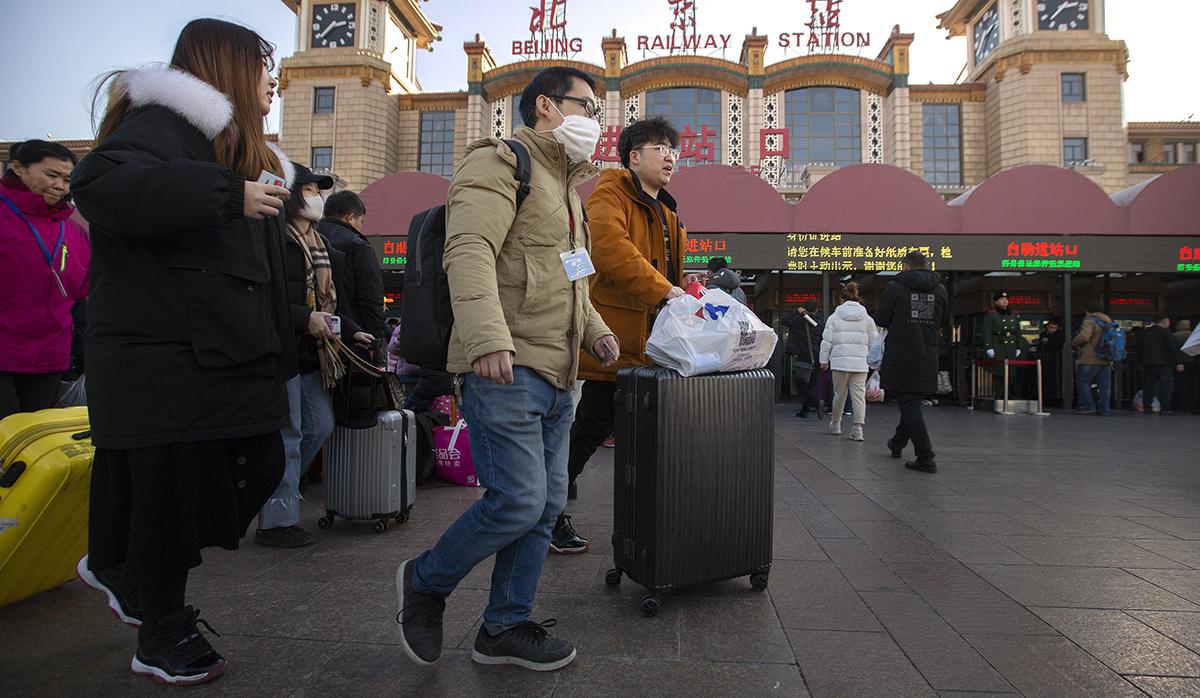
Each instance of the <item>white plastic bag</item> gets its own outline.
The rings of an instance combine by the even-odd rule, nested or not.
[[[646,354],[661,366],[674,369],[684,376],[762,368],[770,361],[777,341],[776,333],[757,318],[751,310],[720,289],[706,291],[700,300],[688,294],[669,301],[659,313],[646,346]]]
[[[87,406],[86,390],[85,377],[86,376],[82,375],[71,384],[64,384],[63,392],[54,406],[61,408],[75,406]]]
[[[1186,354],[1193,357],[1200,356],[1200,325],[1193,330],[1193,331],[1181,347],[1181,351]]]
[[[880,402],[884,401],[885,397],[884,391],[881,386],[880,376],[878,371],[873,371],[866,381],[865,392],[865,398],[867,402]]]
[[[867,358],[868,367],[873,370],[879,370],[883,359],[887,332],[887,328],[883,328],[878,333],[876,337],[872,342],[869,348]]]

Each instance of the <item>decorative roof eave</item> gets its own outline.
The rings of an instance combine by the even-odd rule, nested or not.
[[[939,21],[938,28],[947,30],[948,34],[947,38],[965,35],[968,21],[984,5],[993,0],[957,0],[956,4],[951,9],[935,16]]]
[[[883,62],[851,56],[832,56],[815,55],[800,57],[768,66],[763,88],[765,95],[797,88],[823,85],[855,88],[886,96],[893,86],[894,77],[889,66]]]
[[[417,34],[415,39],[418,48],[432,50],[432,43],[442,40],[441,31],[442,27],[430,21],[421,8],[416,0],[391,0],[391,3]]]
[[[468,92],[442,92],[440,93],[424,93],[399,95],[399,107],[401,111],[431,111],[460,109],[468,107]]]
[[[1174,137],[1200,137],[1200,121],[1186,121],[1166,122],[1161,121],[1157,122],[1128,122],[1127,127],[1129,138],[1148,138],[1157,136]]]
[[[596,81],[594,92],[598,95],[605,95],[606,85],[604,78],[604,69],[600,66],[580,61],[557,59],[539,59],[508,64],[496,68],[485,73],[481,86],[482,95],[489,101],[520,92],[529,82],[532,77],[545,68],[562,66],[576,68],[586,73]]]
[[[914,102],[984,102],[986,98],[986,86],[982,83],[962,83],[946,85],[910,85],[910,99]]]
[[[687,55],[661,57],[640,61],[625,67],[621,77],[621,92],[627,96],[657,89],[676,87],[702,87],[721,90],[746,97],[751,86],[746,66],[736,63],[711,57]]]

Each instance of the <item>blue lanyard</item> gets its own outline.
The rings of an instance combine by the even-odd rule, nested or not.
[[[53,272],[54,260],[60,253],[64,245],[65,235],[65,222],[59,221],[59,235],[54,247],[53,253],[47,248],[41,236],[35,227],[18,208],[14,203],[2,195],[0,195],[0,199],[28,226],[46,262],[51,268]]]

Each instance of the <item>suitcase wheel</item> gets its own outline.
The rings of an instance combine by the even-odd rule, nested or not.
[[[660,606],[660,602],[656,594],[650,594],[643,597],[641,601],[641,609],[643,614],[647,617],[653,617],[658,613]]]
[[[380,519],[375,522],[373,529],[376,534],[380,534],[384,532],[388,529],[388,524],[386,519]]]
[[[757,573],[750,576],[750,582],[753,589],[757,591],[763,591],[767,589],[768,585],[768,574],[764,572],[762,573]]]
[[[407,522],[409,518],[409,514],[406,512],[400,512],[395,515],[394,520],[398,523],[403,523]]]
[[[318,522],[318,528],[325,530],[331,529],[334,523],[334,518],[329,515],[319,517]]]
[[[622,578],[622,572],[618,569],[613,568],[607,571],[605,578],[605,583],[610,587],[615,587],[619,586]]]

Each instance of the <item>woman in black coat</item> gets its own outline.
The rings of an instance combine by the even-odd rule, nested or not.
[[[161,683],[188,684],[204,682],[222,673],[226,662],[197,630],[198,612],[184,603],[188,570],[201,564],[201,548],[214,545],[232,549],[280,479],[284,460],[280,431],[289,422],[284,380],[295,373],[295,352],[286,305],[279,213],[288,190],[256,182],[262,171],[280,172],[281,164],[262,138],[262,117],[269,112],[275,84],[269,73],[273,47],[250,29],[215,20],[194,20],[182,30],[169,68],[118,73],[95,149],[77,168],[71,185],[80,210],[90,223],[93,250],[87,347],[90,415],[96,452],[91,489],[89,554],[78,565],[82,580],[105,593],[119,618],[140,628],[132,669]]]

